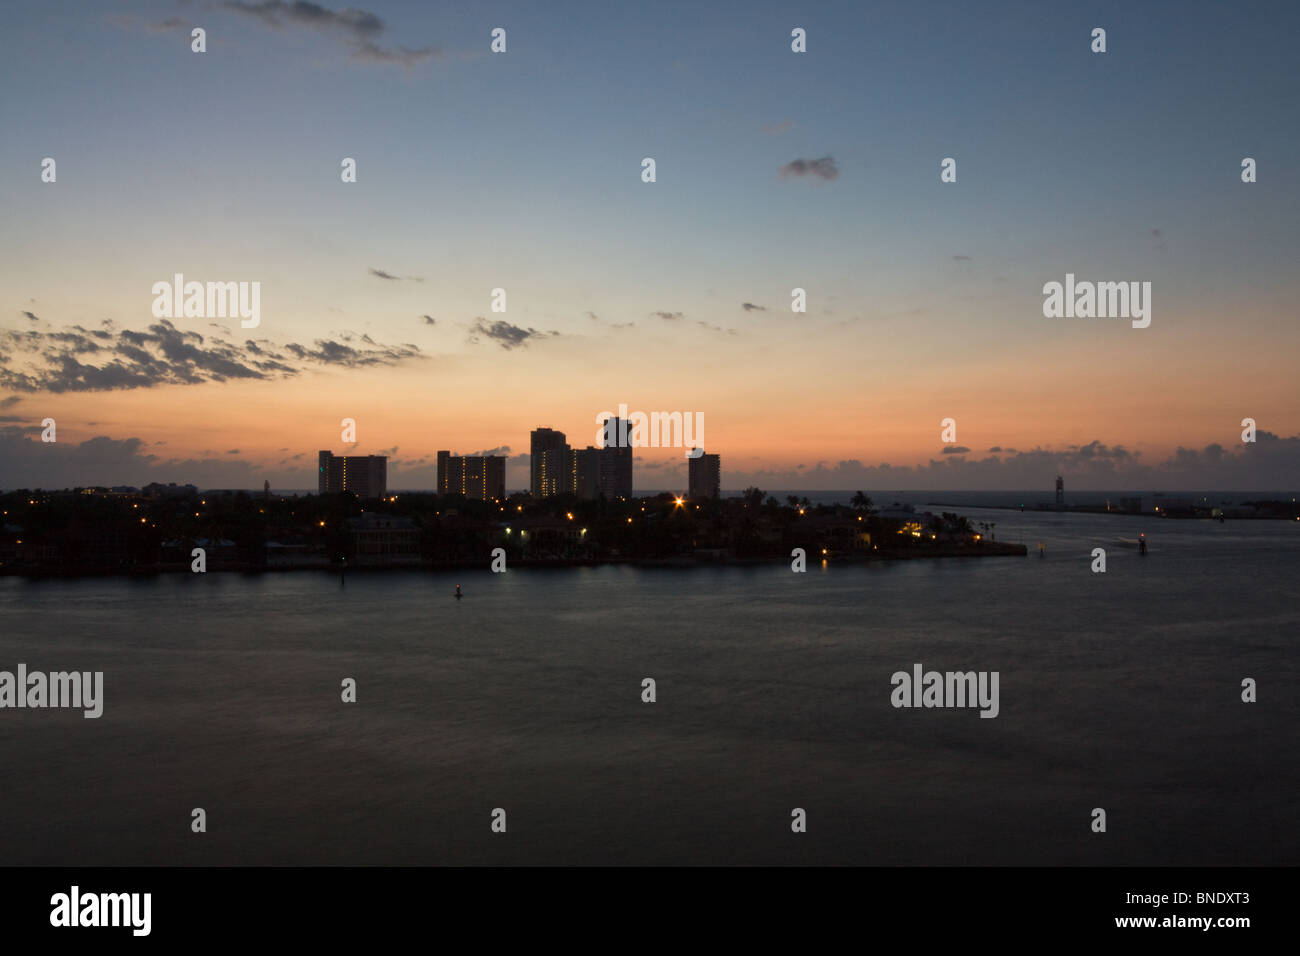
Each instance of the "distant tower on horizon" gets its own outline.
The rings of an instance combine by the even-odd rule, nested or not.
[[[1065,504],[1064,497],[1064,487],[1063,476],[1057,475],[1055,483],[1055,504],[1058,509],[1063,509]]]
[[[705,453],[696,458],[688,459],[688,497],[692,499],[705,498],[715,498],[720,496],[720,455]]]

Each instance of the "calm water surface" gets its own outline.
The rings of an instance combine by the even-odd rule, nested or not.
[[[78,711],[0,710],[0,860],[12,864],[725,864],[1295,864],[1300,861],[1297,635],[1300,631],[1300,523],[1183,521],[966,510],[973,520],[996,520],[998,539],[1027,543],[1029,558],[894,562],[790,572],[788,565],[661,570],[620,567],[486,572],[349,574],[298,573],[35,581],[0,577],[0,668],[104,670],[105,716],[86,721]],[[975,710],[893,709],[890,675],[920,661],[927,669],[1000,671],[1000,717],[980,720]],[[1144,531],[1151,543],[1145,560],[1116,542]],[[1091,548],[1108,549],[1108,574],[1089,573]],[[1108,833],[1089,832],[1091,808],[1107,809]],[[190,833],[191,808],[207,809],[208,833]],[[791,808],[807,809],[808,833],[790,833]],[[1257,679],[1259,703],[1240,702],[1240,680]],[[507,810],[508,834],[489,832],[494,807]],[[342,678],[358,681],[358,703],[340,702]],[[658,703],[641,703],[641,679],[656,678]]]

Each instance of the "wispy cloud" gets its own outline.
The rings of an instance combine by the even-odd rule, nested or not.
[[[481,337],[495,342],[503,349],[508,350],[526,346],[529,340],[540,337],[559,336],[558,332],[547,332],[529,328],[523,328],[501,320],[489,322],[480,316],[469,330],[468,341],[472,344],[477,344]]]
[[[768,135],[781,135],[792,129],[794,124],[788,118],[775,123],[771,123],[763,125],[763,132]]]
[[[666,321],[675,321],[681,319],[684,313],[678,312],[657,311],[650,314]]]
[[[148,22],[144,25],[146,30],[151,33],[163,33],[189,29],[191,25],[188,21],[178,17],[170,17],[160,21],[152,21]]]
[[[780,174],[784,177],[799,177],[810,176],[829,181],[837,179],[839,174],[835,161],[830,155],[817,159],[796,159],[786,164],[780,168]]]
[[[311,28],[337,36],[351,49],[353,60],[399,65],[409,67],[425,60],[442,56],[441,51],[431,47],[417,49],[381,47],[375,40],[386,31],[386,25],[375,13],[350,8],[338,11],[304,0],[264,0],[260,2],[242,2],[238,0],[228,0],[218,4],[219,8],[250,17],[270,29],[279,30],[287,26]]]
[[[415,276],[401,276],[390,273],[384,270],[371,267],[369,270],[370,275],[386,280],[393,281],[402,281],[406,280],[420,282],[424,281],[423,277]]]
[[[352,368],[392,364],[423,356],[415,345],[385,346],[361,335],[365,348],[345,344],[357,337],[352,333],[343,333],[344,342],[317,339],[310,348],[293,342],[280,347],[265,339],[233,343],[177,327],[164,319],[142,331],[89,329],[76,325],[54,332],[0,330],[0,346],[14,355],[0,370],[0,386],[19,392],[78,392],[139,389],[167,385],[188,385],[235,380],[270,380],[294,376],[318,364]]]
[[[747,312],[758,311],[768,311],[766,307],[765,307],[748,302],[744,302],[741,306],[743,310]]]

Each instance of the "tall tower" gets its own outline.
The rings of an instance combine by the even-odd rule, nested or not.
[[[720,456],[716,454],[702,454],[698,457],[688,459],[688,498],[695,499],[720,497]]]
[[[611,417],[606,423],[598,460],[598,489],[608,500],[631,499],[633,492],[633,449],[630,442],[630,422]],[[614,445],[604,441],[604,435],[614,438]]]
[[[318,458],[318,494],[323,495],[335,489],[331,487],[331,465],[333,458],[332,453],[326,450],[320,450]]]
[[[565,433],[544,427],[532,430],[530,445],[530,491],[533,496],[540,497],[563,493],[566,489],[563,475],[568,448]]]

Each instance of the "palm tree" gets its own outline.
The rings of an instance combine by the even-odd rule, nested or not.
[[[859,511],[868,512],[872,509],[873,505],[872,499],[859,489],[851,500],[851,504],[854,509]]]

